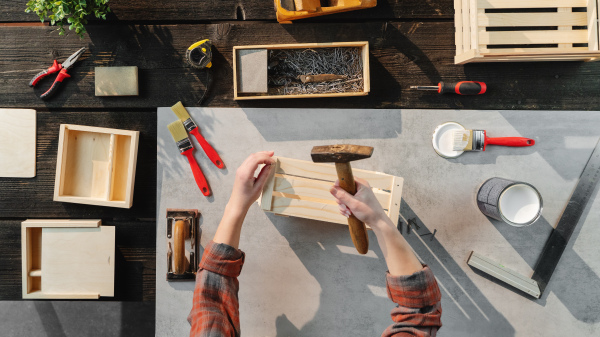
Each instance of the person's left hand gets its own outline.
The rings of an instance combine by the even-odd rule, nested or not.
[[[257,200],[268,177],[272,166],[275,162],[273,158],[274,151],[262,151],[250,155],[241,165],[237,170],[232,193],[229,201],[229,205],[234,208],[246,212],[252,204]],[[266,164],[261,170],[257,177],[253,177],[255,172],[261,164]]]

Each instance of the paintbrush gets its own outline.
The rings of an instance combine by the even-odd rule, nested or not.
[[[193,155],[194,148],[181,121],[179,120],[169,124],[168,128],[172,136],[176,143],[181,154],[187,157],[189,163],[193,173],[195,180],[203,195],[208,196],[212,193],[211,192],[205,177]]]
[[[209,158],[218,168],[222,169],[224,168],[224,164],[220,157],[213,147],[209,144],[201,134],[198,127],[189,114],[186,109],[180,101],[171,107],[172,110],[181,121],[188,132],[196,137],[200,145],[206,154]]]
[[[487,137],[486,130],[458,130],[453,132],[453,151],[485,151],[486,145],[497,145],[515,147],[523,147],[532,146],[535,144],[535,140],[522,137],[497,137],[493,138]]]

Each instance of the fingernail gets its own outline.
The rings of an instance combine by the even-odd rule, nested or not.
[[[336,188],[335,187],[331,187],[330,189],[330,193],[335,196],[336,192]]]

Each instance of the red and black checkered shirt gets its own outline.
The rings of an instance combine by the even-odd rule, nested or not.
[[[196,278],[196,284],[193,299],[193,307],[188,317],[191,327],[190,336],[197,337],[240,336],[239,304],[238,297],[239,284],[237,278],[241,271],[245,255],[242,251],[225,244],[217,244],[211,241],[205,248]],[[423,270],[408,276],[393,276],[388,273],[386,277],[388,297],[398,305],[391,311],[391,316],[394,323],[383,332],[382,337],[397,336],[411,336],[424,337],[435,336],[441,325],[441,294],[434,276],[429,267],[424,266]]]

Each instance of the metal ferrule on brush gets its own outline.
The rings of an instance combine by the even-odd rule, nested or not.
[[[194,121],[191,118],[191,117],[182,122],[187,131],[190,132],[194,129],[198,127],[197,126]]]
[[[481,151],[484,149],[485,139],[485,131],[483,130],[472,130],[472,151]]]
[[[189,138],[187,137],[177,142],[176,143],[179,149],[180,153],[182,153],[190,149],[192,149],[194,148]]]

